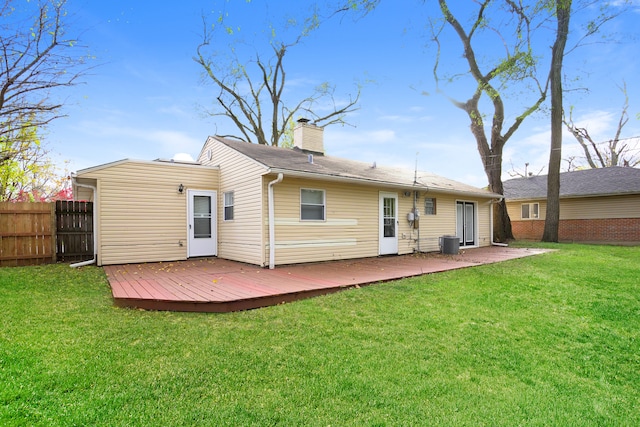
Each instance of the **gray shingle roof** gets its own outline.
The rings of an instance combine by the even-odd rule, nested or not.
[[[560,173],[560,197],[581,197],[630,194],[640,194],[640,169],[625,167],[611,167],[607,168],[591,169]],[[546,199],[547,183],[547,175],[524,178],[511,179],[504,182],[504,195],[507,200],[530,199]]]
[[[297,148],[292,149],[275,147],[249,143],[217,137],[213,137],[218,141],[266,166],[275,172],[291,172],[308,174],[320,179],[326,179],[335,178],[405,187],[408,189],[415,188],[440,192],[467,194],[472,194],[485,197],[500,197],[486,190],[452,180],[427,172],[418,171],[415,185],[414,183],[415,172],[407,169],[388,167],[350,160],[331,156],[313,155],[313,163],[309,162],[308,154]]]

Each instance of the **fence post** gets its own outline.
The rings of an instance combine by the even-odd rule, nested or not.
[[[52,262],[55,263],[57,262],[57,242],[56,244],[57,235],[56,206],[57,202],[50,202],[51,214],[51,244]]]

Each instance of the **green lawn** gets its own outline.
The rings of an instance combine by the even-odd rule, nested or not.
[[[0,269],[0,425],[106,425],[111,426],[250,425],[375,426],[386,425],[546,425],[640,425],[640,247],[550,245],[558,252],[502,263],[375,285],[271,308],[228,314],[149,312],[114,308],[103,272],[94,266],[75,270],[63,265]]]

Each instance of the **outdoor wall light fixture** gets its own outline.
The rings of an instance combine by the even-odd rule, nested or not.
[[[184,187],[182,183],[180,183],[178,187],[178,191],[181,195],[184,191]]]

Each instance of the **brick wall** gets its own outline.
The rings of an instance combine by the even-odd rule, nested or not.
[[[611,219],[592,219],[570,220],[560,220],[559,227],[559,241],[592,242],[640,242],[640,218],[613,218]],[[512,221],[512,228],[515,238],[519,240],[541,240],[545,221],[541,220],[537,220],[519,221]]]
[[[543,233],[545,221],[541,220],[511,220],[513,235],[518,240],[541,240]]]

